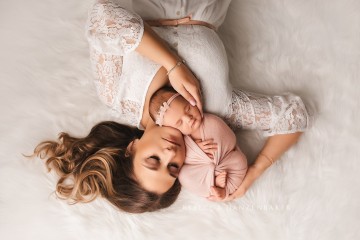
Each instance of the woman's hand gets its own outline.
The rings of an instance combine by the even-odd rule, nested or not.
[[[247,190],[247,189],[242,183],[237,190],[235,192],[224,198],[223,194],[222,196],[221,194],[216,187],[212,187],[211,189],[212,195],[206,198],[209,199],[207,200],[218,202],[228,202],[244,196]]]
[[[164,67],[168,72],[175,66],[176,66],[171,72],[168,77],[171,84],[174,89],[184,97],[188,102],[194,106],[196,105],[203,116],[200,84],[198,80],[190,70],[184,63],[179,66],[176,65],[180,58],[171,50],[165,40],[164,40],[154,32],[148,24],[144,22],[144,32],[143,36],[139,45],[136,49],[137,52],[153,61],[158,63]]]
[[[174,89],[179,93],[193,106],[197,106],[202,116],[203,116],[202,102],[201,95],[201,88],[200,84],[198,80],[195,76],[185,64],[181,64],[181,65],[174,68],[168,76],[171,84]]]

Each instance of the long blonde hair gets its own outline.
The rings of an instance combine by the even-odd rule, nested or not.
[[[34,150],[34,154],[29,157],[37,156],[42,159],[46,159],[46,166],[50,172],[52,168],[60,177],[56,186],[56,193],[60,198],[70,200],[70,203],[85,202],[93,201],[96,197],[100,196],[104,197],[117,207],[127,212],[138,213],[153,211],[170,206],[176,199],[181,189],[180,183],[177,179],[175,183],[165,194],[159,194],[147,191],[140,186],[138,182],[134,180],[132,155],[126,151],[127,147],[131,141],[142,136],[143,132],[135,128],[114,122],[110,121],[105,121],[94,126],[86,137],[82,138],[75,138],[66,133],[60,133],[57,141],[45,141],[38,144]]]

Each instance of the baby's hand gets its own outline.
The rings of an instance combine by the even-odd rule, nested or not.
[[[215,143],[214,144],[213,139],[208,139],[208,140],[201,141],[203,140],[197,140],[195,141],[197,144],[201,149],[204,153],[212,159],[214,158],[214,155],[217,150],[217,143]]]
[[[215,184],[216,186],[221,188],[225,188],[226,184],[227,174],[227,172],[223,171],[225,172],[221,172],[218,176],[215,177]]]

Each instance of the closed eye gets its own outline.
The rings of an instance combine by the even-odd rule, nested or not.
[[[174,163],[169,163],[167,167],[169,171],[170,176],[174,177],[172,178],[177,178],[179,173],[180,168],[179,168],[178,164]],[[156,161],[156,163],[154,164],[159,164],[161,160],[160,159],[158,156],[154,155],[153,155],[148,158],[150,160]],[[152,167],[144,166],[152,170],[156,170],[155,171],[159,168],[157,167]]]
[[[179,173],[179,166],[176,164],[169,164],[168,168],[171,176],[174,176],[172,177],[177,178]]]
[[[154,155],[149,157],[150,158],[152,158],[158,161],[160,161],[160,158],[158,156]]]

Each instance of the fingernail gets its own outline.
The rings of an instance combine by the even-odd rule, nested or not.
[[[193,106],[196,106],[196,101],[192,100],[190,100],[190,104]]]

